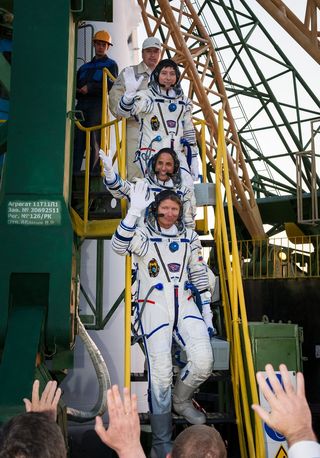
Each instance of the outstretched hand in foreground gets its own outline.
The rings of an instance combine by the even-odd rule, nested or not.
[[[46,386],[40,397],[39,396],[39,389],[40,385],[39,380],[35,380],[33,384],[32,395],[31,402],[28,398],[23,399],[25,406],[27,412],[46,412],[54,422],[57,418],[57,408],[61,395],[61,389],[57,387],[57,381],[49,381]]]
[[[105,430],[101,417],[96,417],[95,431],[104,443],[116,451],[120,458],[146,458],[140,442],[140,423],[137,408],[137,397],[134,393],[130,398],[130,393],[128,388],[123,388],[123,402],[117,385],[113,385],[107,392],[107,403],[109,418],[109,426]]]
[[[279,367],[282,379],[283,387],[281,384],[271,364],[267,364],[265,368],[270,385],[266,382],[265,377],[260,371],[256,376],[258,384],[271,409],[269,413],[258,404],[252,405],[253,410],[257,413],[266,424],[282,434],[286,437],[289,447],[299,441],[317,441],[316,437],[312,429],[311,413],[305,395],[304,378],[302,373],[297,372],[297,388],[295,390],[291,382],[289,373],[287,368],[283,363]]]

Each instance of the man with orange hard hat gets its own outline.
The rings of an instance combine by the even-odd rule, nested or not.
[[[85,127],[90,127],[101,124],[102,87],[103,83],[103,68],[107,68],[114,77],[118,77],[118,66],[116,62],[107,56],[106,52],[112,44],[112,39],[110,34],[105,30],[101,30],[96,32],[93,38],[93,44],[95,52],[95,56],[91,61],[84,64],[78,69],[77,76],[77,84],[76,95],[77,101],[76,110],[82,111],[84,119],[81,124]],[[73,168],[74,173],[80,172],[85,148],[85,133],[76,127],[75,134]],[[95,174],[100,172],[99,158],[100,140],[100,131],[91,131],[91,144],[90,167],[91,174]],[[113,81],[108,76],[107,83],[109,92],[112,86]]]

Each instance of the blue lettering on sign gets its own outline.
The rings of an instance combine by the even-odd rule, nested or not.
[[[278,432],[273,429],[266,424],[264,424],[264,428],[267,435],[273,440],[278,442],[282,442],[285,441],[285,436]],[[282,381],[281,374],[276,374],[277,378],[278,378],[280,383],[282,386],[283,388],[283,383]],[[272,391],[273,391],[268,378],[267,377],[266,382]]]

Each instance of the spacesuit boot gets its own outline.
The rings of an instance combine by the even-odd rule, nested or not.
[[[194,424],[202,424],[206,423],[206,418],[205,414],[196,409],[193,405],[192,398],[194,392],[194,388],[189,386],[182,382],[180,378],[177,378],[174,389],[173,394],[173,408],[176,413],[183,416],[189,423]]]
[[[172,446],[171,438],[172,434],[172,416],[171,412],[163,414],[150,414],[150,421],[152,432],[152,447],[150,455],[150,458],[166,458],[167,454],[171,452]]]

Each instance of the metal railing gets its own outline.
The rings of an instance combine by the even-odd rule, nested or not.
[[[253,240],[239,241],[238,246],[242,277],[246,279],[290,278],[307,277],[320,277],[319,248],[320,240],[318,235],[304,236],[290,237],[290,241],[287,237],[277,238],[273,238],[259,241]]]
[[[85,162],[85,168],[83,198],[84,206],[82,219],[75,210],[71,208],[71,214],[74,230],[79,237],[103,237],[111,236],[114,232],[120,220],[114,220],[106,224],[105,220],[97,221],[89,221],[89,215],[90,175],[90,160],[91,150],[90,146],[91,132],[101,130],[101,139],[100,146],[107,154],[111,154],[110,150],[111,146],[111,138],[113,133],[115,145],[115,151],[113,155],[113,162],[117,161],[119,173],[121,177],[125,177],[126,165],[126,156],[125,152],[126,144],[126,122],[125,118],[109,121],[108,93],[107,78],[115,79],[108,69],[104,68],[103,73],[102,103],[101,118],[101,124],[96,126],[88,127],[84,127],[78,119],[75,122],[76,127],[86,133]],[[125,202],[120,201],[123,215],[125,211]],[[101,178],[104,173],[101,170]],[[120,122],[121,124],[121,132],[120,129]]]
[[[259,402],[254,369],[245,304],[241,272],[240,259],[236,235],[227,158],[223,121],[223,110],[219,110],[218,143],[216,165],[216,203],[215,226],[215,240],[217,247],[217,251],[221,285],[222,301],[226,326],[227,337],[230,342],[230,365],[240,448],[241,458],[265,458],[265,448],[261,420],[251,411],[250,404]],[[229,244],[222,194],[223,184],[225,188],[231,238],[231,244]]]

